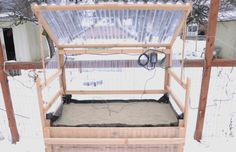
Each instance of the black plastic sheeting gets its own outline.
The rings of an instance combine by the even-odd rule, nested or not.
[[[72,103],[77,104],[75,103],[82,104],[101,103],[121,103],[139,102],[154,102],[166,104],[169,104],[171,108],[175,114],[177,119],[183,119],[184,117],[184,113],[178,114],[169,100],[169,98],[168,94],[164,94],[161,98],[157,100],[153,99],[139,99],[121,100],[82,100],[72,99],[72,95],[68,94],[69,95],[65,95],[62,97],[63,103],[58,108],[55,112],[51,112],[46,114],[46,119],[49,119],[50,121],[51,126],[54,126],[53,123],[54,122],[62,115],[63,107],[63,104],[69,104]],[[55,127],[161,127],[174,126],[178,126],[179,122],[175,122],[167,125],[157,124],[159,125],[149,125],[151,124],[145,125],[130,125],[118,123],[108,124],[82,124],[74,126],[67,125],[63,125],[57,126]]]

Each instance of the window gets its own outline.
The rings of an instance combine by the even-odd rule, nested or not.
[[[6,50],[7,60],[16,60],[15,49],[14,45],[13,36],[12,28],[3,28],[3,32],[5,45]]]

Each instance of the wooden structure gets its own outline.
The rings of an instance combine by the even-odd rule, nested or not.
[[[9,85],[8,83],[7,76],[5,72],[3,67],[0,66],[0,77],[1,87],[3,95],[4,102],[5,104],[6,110],[8,121],[9,126],[11,134],[12,142],[14,144],[19,141],[19,135],[18,130],[16,125],[15,114],[14,116],[14,111],[11,98]],[[3,51],[1,41],[0,39],[0,64],[4,64],[4,60]]]
[[[185,136],[188,114],[188,105],[190,93],[190,79],[184,80],[179,77],[171,68],[171,64],[172,46],[176,38],[181,31],[186,21],[186,19],[191,9],[191,3],[178,3],[174,4],[170,3],[140,4],[139,3],[133,4],[127,3],[123,4],[117,3],[103,3],[101,4],[60,5],[33,5],[32,8],[34,11],[36,16],[39,20],[39,24],[46,30],[58,49],[58,70],[52,76],[48,77],[44,74],[44,82],[37,78],[37,88],[39,105],[45,143],[47,152],[56,151],[135,151],[160,151],[164,152],[171,151],[175,151],[182,152],[185,141]],[[179,120],[178,126],[158,127],[73,127],[52,127],[46,117],[47,110],[56,102],[56,100],[67,94],[144,94],[163,94],[168,93],[173,99],[178,107],[184,114],[184,119]],[[68,53],[73,54],[86,54],[88,49],[97,53],[139,53],[148,48],[153,48],[162,49],[167,58],[165,73],[165,80],[163,89],[159,90],[102,90],[97,91],[75,90],[67,90],[66,77],[64,63],[64,54]],[[134,11],[138,12],[143,10],[153,15],[158,11],[166,11],[165,13],[175,14],[177,12],[181,14],[174,24],[164,25],[166,31],[163,31],[163,37],[171,37],[166,41],[159,41],[159,43],[155,43],[152,41],[147,42],[143,41],[132,41],[132,43],[102,43],[91,43],[91,41],[80,43],[69,43],[59,36],[64,36],[63,33],[56,33],[59,26],[55,29],[53,21],[49,21],[55,15],[61,11],[69,14],[77,13],[81,11],[89,11],[97,10],[107,12],[107,14],[113,10],[119,11],[122,10],[128,14]],[[58,78],[60,85],[56,93],[50,100],[45,103],[42,91]],[[183,102],[177,95],[177,92],[170,87],[170,79],[172,79],[178,83],[185,91],[185,98]],[[174,30],[172,35],[168,35],[168,29],[171,26]],[[102,48],[109,48],[103,52]],[[45,64],[44,59],[41,63]],[[54,19],[58,21],[61,19]],[[43,56],[43,50],[42,53],[42,60]],[[171,18],[174,19],[173,15]]]
[[[207,38],[206,48],[204,64],[203,69],[203,73],[201,87],[200,97],[199,102],[198,115],[197,124],[196,122],[195,139],[198,141],[200,141],[202,137],[202,133],[203,129],[205,114],[207,102],[208,93],[210,80],[211,74],[211,70],[213,57],[213,53],[214,47],[216,31],[217,21],[218,14],[220,2],[219,0],[215,0],[215,1],[212,0],[210,9],[209,18]]]

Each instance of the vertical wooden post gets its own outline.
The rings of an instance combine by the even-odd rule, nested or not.
[[[40,78],[37,78],[36,83],[36,87],[37,91],[38,101],[40,116],[42,125],[43,137],[46,138],[50,138],[50,130],[49,132],[50,122],[48,120],[47,121],[45,115],[47,114],[44,111],[44,106],[43,106],[44,104],[43,97],[42,93],[41,82]],[[47,152],[51,152],[52,150],[52,146],[50,145],[45,145],[45,151]]]
[[[39,40],[40,44],[40,48],[41,58],[43,70],[44,76],[44,82],[46,82],[46,73],[45,66],[46,68],[45,61],[44,47],[43,44],[43,28],[40,22],[40,18],[39,21],[39,26],[38,24],[39,30],[39,38],[40,42]]]
[[[186,25],[187,27],[186,22],[183,27],[183,31],[182,38],[183,42],[182,47],[182,53],[181,60],[182,58],[181,67],[181,80],[183,80],[184,74],[184,63],[185,51],[186,37]]]
[[[185,138],[185,132],[186,130],[184,126],[184,121],[183,120],[179,120],[179,136],[177,137],[181,138]],[[182,144],[178,144],[178,147],[177,152],[183,152],[184,150],[184,145],[185,145],[183,142]]]
[[[8,120],[8,124],[10,129],[12,139],[12,143],[14,143],[14,144],[19,141],[19,134],[17,129],[16,122],[15,118],[14,111],[10,94],[9,84],[8,83],[7,76],[4,72],[4,70],[2,66],[0,66],[0,77],[2,92],[5,105],[6,109],[7,116]],[[4,58],[2,46],[1,41],[0,42],[0,65],[4,65]]]
[[[40,78],[37,78],[36,83],[37,94],[38,98],[38,102],[40,115],[42,126],[42,130],[44,130],[45,124],[45,117],[43,107],[44,102],[43,99],[42,90],[41,86],[41,82]]]
[[[185,99],[185,103],[184,116],[184,126],[187,130],[187,123],[189,112],[189,107],[190,95],[191,83],[191,79],[189,78],[187,78],[186,85]]]
[[[209,14],[208,23],[206,48],[204,64],[203,71],[201,87],[200,98],[198,112],[197,121],[196,125],[195,136],[194,135],[195,140],[200,141],[202,137],[203,127],[204,123],[205,113],[207,101],[209,85],[213,56],[214,45],[216,32],[217,21],[219,6],[219,0],[211,0],[210,6],[210,10]]]
[[[170,48],[166,48],[170,50],[169,53],[170,51],[170,53],[166,55],[165,71],[165,76],[164,85],[164,89],[167,90],[167,86],[171,85],[170,84],[170,78],[168,70],[170,68],[171,64],[171,53],[172,53]]]
[[[65,65],[64,54],[59,54],[60,50],[61,50],[63,49],[58,49],[57,55],[58,59],[57,62],[58,60],[58,69],[61,69],[62,71],[62,73],[59,78],[60,78],[59,83],[60,81],[60,87],[64,88],[63,89],[63,94],[65,94],[66,90],[66,86],[65,71]]]

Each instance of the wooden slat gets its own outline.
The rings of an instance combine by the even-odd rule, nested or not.
[[[186,32],[187,28],[185,27],[187,27],[187,23],[184,23],[182,33],[183,33],[182,36],[183,44],[182,45],[181,60],[182,61],[181,64],[181,76],[180,77],[182,81],[184,77],[184,63],[185,59],[184,61],[185,56],[185,52],[186,40]]]
[[[179,24],[174,33],[174,37],[173,35],[172,39],[170,43],[172,47],[174,43],[180,33],[182,28],[183,28],[185,23],[186,23],[187,19],[188,16],[191,10],[192,9],[189,9],[185,11],[183,16],[182,19],[181,19]]]
[[[110,54],[124,54],[131,53],[140,54],[145,52],[145,49],[109,49],[105,50],[101,49],[97,50],[77,50],[79,49],[75,50],[74,49],[72,50],[60,50],[59,53],[62,54],[107,54],[105,53]],[[169,54],[169,51],[168,51],[164,49],[163,50],[159,50],[166,54]]]
[[[38,11],[36,11],[34,12],[36,17],[37,17],[39,21],[42,25],[43,27],[46,31],[50,38],[52,39],[56,46],[58,46],[58,38],[56,37],[51,29],[51,28],[45,20]],[[40,34],[42,34],[41,32]]]
[[[124,47],[168,47],[171,45],[169,44],[153,44],[147,43],[149,44],[137,43],[132,43],[126,44],[128,43],[122,44],[117,44],[113,43],[115,44],[61,44],[57,46],[60,48],[109,48]]]
[[[62,145],[60,144],[67,145],[86,145],[90,144],[95,145],[136,145],[140,144],[143,145],[143,144],[147,145],[151,145],[156,144],[154,145],[161,144],[179,144],[184,143],[185,139],[183,138],[45,138],[45,143],[47,144],[51,144]]]
[[[205,113],[207,102],[208,93],[210,80],[211,75],[211,71],[213,56],[214,46],[216,31],[217,22],[219,7],[220,0],[211,0],[210,6],[210,10],[208,20],[207,39],[206,44],[206,48],[204,64],[203,71],[201,87],[199,103],[199,106],[197,120],[196,125],[195,136],[194,138],[198,141],[200,141],[202,137],[203,127],[204,123]]]
[[[65,64],[64,54],[63,56],[63,54],[59,54],[59,52],[57,52],[57,62],[58,70],[61,70],[62,72],[62,73],[59,77],[61,78],[59,79],[60,87],[64,88],[63,89],[63,94],[64,94],[66,89],[66,85],[65,70],[65,66],[64,68]],[[64,51],[61,49],[59,49],[59,51]]]
[[[181,80],[170,68],[168,71],[169,73],[174,79],[177,83],[185,89],[186,89],[186,83]]]
[[[8,81],[6,73],[4,71],[3,67],[0,67],[0,81],[1,85],[2,93],[3,98],[6,111],[7,118],[8,122],[8,126],[10,130],[12,141],[12,143],[15,143],[19,141],[19,135],[16,123],[14,111],[11,97],[10,92],[9,84]],[[4,64],[4,57],[2,45],[0,39],[0,64]],[[2,101],[2,96],[1,99]],[[0,125],[2,125],[1,123]]]
[[[187,124],[189,124],[187,122],[189,113],[189,109],[190,95],[191,83],[191,79],[189,78],[187,78],[186,86],[185,99],[185,104],[184,119],[184,127],[187,128]]]
[[[39,40],[40,44],[40,52],[42,64],[43,70],[44,81],[46,81],[46,73],[45,66],[46,68],[45,59],[44,49],[43,40],[43,34],[42,36],[43,32],[43,28],[41,24],[40,25],[40,20],[39,22],[39,26],[38,24],[39,30],[39,38],[40,42]]]
[[[46,113],[55,102],[61,95],[63,92],[63,88],[61,88],[49,101],[44,107],[44,113]]]
[[[67,89],[66,94],[84,94],[82,95],[91,94],[163,94],[167,92],[164,90],[68,90]]]
[[[60,69],[58,69],[54,74],[47,79],[46,78],[46,82],[45,82],[40,85],[43,90],[44,88],[49,86],[56,78],[62,74],[62,70]]]
[[[32,9],[35,11],[43,11],[48,10],[46,11],[52,10],[50,11],[63,10],[96,10],[100,9],[107,10],[120,10],[124,9],[135,10],[188,10],[191,8],[191,4],[190,3],[182,4],[165,4],[159,3],[153,4],[155,3],[150,4],[146,3],[147,4],[129,3],[105,3],[101,4],[90,4],[72,5],[40,5],[32,5]]]
[[[21,62],[15,61],[17,62],[6,62],[5,65],[5,69],[8,70],[12,70],[23,69],[27,70],[28,69],[42,69],[42,62]],[[83,61],[67,61],[67,68],[80,68],[81,62],[84,65],[88,63],[89,63],[89,67],[88,65],[87,68],[104,68],[104,67],[108,68],[113,67],[109,64],[105,66],[100,66],[100,64],[104,63],[104,61],[97,61],[85,60]],[[235,67],[236,65],[236,60],[234,59],[213,59],[212,64],[212,66],[217,67]],[[137,60],[106,60],[105,62],[114,62],[117,67],[140,67],[137,62]],[[185,59],[184,62],[184,67],[192,67],[194,68],[203,67],[204,63],[204,60],[202,59]],[[183,63],[182,62],[181,60],[175,60],[173,62]],[[0,64],[1,67],[3,67],[4,65],[2,64]]]
[[[14,62],[6,62],[5,64],[5,70],[6,70],[23,69],[21,70],[25,69],[23,70],[32,69],[40,69],[44,68],[42,66],[42,62],[21,62],[18,61]],[[3,68],[4,65],[0,64],[0,66],[2,66]]]
[[[213,66],[216,67],[214,66],[225,67],[235,67],[236,65],[236,59],[213,59],[212,62],[212,66]],[[204,60],[202,60],[202,63],[204,63]]]
[[[184,127],[50,127],[50,131],[51,137],[56,138],[173,138],[178,137],[178,135],[180,130],[184,130]]]
[[[182,101],[181,103],[181,100],[177,97],[169,86],[167,86],[167,90],[170,95],[174,100],[175,102],[182,112],[186,111],[185,110],[185,106],[184,106]]]
[[[40,87],[41,83],[41,82],[40,78],[37,78],[36,81],[36,87],[37,91],[38,103],[40,116],[42,128],[43,131],[45,126],[46,125],[44,112],[43,108],[44,109],[43,105],[44,101],[43,102],[42,88]]]
[[[171,60],[170,62],[171,58],[171,54],[172,53],[166,55],[166,57],[165,68],[166,66],[165,72],[164,87],[165,90],[167,90],[167,87],[170,83],[170,76],[168,70],[169,69],[171,65]]]

